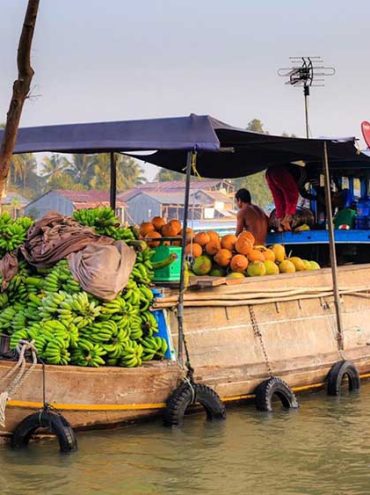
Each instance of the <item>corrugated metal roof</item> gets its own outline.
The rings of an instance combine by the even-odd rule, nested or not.
[[[42,197],[46,196],[49,194],[54,193],[67,199],[73,203],[76,209],[89,208],[93,208],[99,206],[110,206],[110,197],[109,193],[102,191],[97,191],[93,190],[87,191],[75,191],[69,190],[57,189],[46,193],[27,204],[29,206],[38,201]],[[116,205],[121,208],[127,206],[123,200],[117,200]]]
[[[141,190],[177,190],[179,189],[184,190],[185,188],[185,180],[175,180],[171,181],[153,182],[148,182],[140,186]],[[207,190],[217,186],[217,185],[224,180],[216,179],[206,179],[196,180],[192,179],[190,186],[191,189],[203,189]]]
[[[17,202],[22,207],[26,206],[29,202],[29,200],[24,197],[16,192],[12,192],[10,191],[6,193],[6,197],[3,198],[2,203],[4,205],[11,205],[13,201],[14,202]]]

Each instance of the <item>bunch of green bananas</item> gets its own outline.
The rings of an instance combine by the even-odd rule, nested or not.
[[[61,260],[51,269],[48,272],[44,280],[43,289],[47,292],[58,292],[59,290],[63,290],[69,293],[81,292],[81,288],[78,282],[74,279],[69,267],[67,260]]]
[[[10,349],[15,349],[18,345],[21,340],[29,340],[29,338],[28,333],[26,329],[20,329],[22,330],[18,330],[11,335],[9,345]]]
[[[81,337],[92,342],[101,344],[110,341],[117,332],[118,331],[117,326],[114,321],[103,321],[101,322],[95,322],[88,326],[83,328],[80,333]]]
[[[24,283],[24,279],[20,273],[17,273],[10,281],[7,290],[7,294],[9,299],[14,302],[17,301],[25,302],[28,298],[28,292],[26,284]]]
[[[9,299],[7,294],[5,293],[0,293],[0,307],[1,309],[6,307],[8,305]]]
[[[63,365],[68,365],[71,359],[71,356],[66,342],[59,336],[55,336],[53,340],[50,340],[47,344],[43,354],[44,357],[48,364]]]
[[[32,225],[33,221],[29,217],[24,217],[14,220],[7,211],[0,215],[0,256],[2,256],[6,253],[12,251],[23,244],[26,238],[29,227]]]
[[[143,311],[148,310],[152,302],[154,296],[152,292],[147,285],[141,283],[139,284],[131,279],[126,286],[123,294],[123,298],[126,302],[132,306],[138,306]]]
[[[144,332],[145,335],[152,336],[153,334],[158,332],[158,323],[153,313],[149,311],[145,311],[140,313],[140,316],[142,324],[142,328]]]
[[[142,361],[149,361],[158,358],[160,359],[164,357],[168,347],[166,340],[158,336],[152,337],[154,336],[148,336],[140,340],[143,350]]]
[[[99,207],[95,208],[78,210],[73,213],[73,218],[81,224],[86,226],[93,227],[97,234],[111,237],[116,240],[121,240],[128,241],[136,239],[134,231],[131,227],[125,227],[120,225],[120,221],[115,215],[114,211],[109,207]]]
[[[16,308],[15,310],[13,306],[8,306],[0,312],[0,329],[3,331],[9,331],[11,328],[13,319],[16,313]]]
[[[118,329],[116,334],[112,335],[111,339],[106,343],[104,343],[103,347],[107,353],[107,365],[109,360],[122,358],[125,348],[125,346],[130,342],[128,330]]]
[[[124,346],[122,356],[120,359],[119,364],[124,367],[136,367],[142,365],[142,358],[144,350],[142,345],[134,341],[130,341]]]
[[[72,354],[72,363],[79,366],[98,367],[105,364],[103,357],[106,353],[106,351],[101,344],[91,342],[90,340],[80,338],[77,347]]]
[[[151,283],[152,277],[151,273],[148,270],[145,265],[141,264],[135,264],[130,276],[130,279],[133,280],[138,283],[149,284]]]

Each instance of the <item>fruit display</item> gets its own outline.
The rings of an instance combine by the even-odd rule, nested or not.
[[[249,231],[244,231],[238,236],[231,234],[220,236],[214,231],[205,231],[195,232],[188,227],[186,240],[185,255],[189,261],[188,266],[188,275],[201,276],[205,275],[234,278],[238,278],[271,275],[276,275],[280,273],[292,273],[300,271],[321,269],[315,261],[304,260],[298,257],[288,257],[282,244],[276,244],[270,247],[255,244],[254,236]],[[139,230],[139,238],[147,241],[149,246],[155,247],[161,244],[168,245],[181,245],[177,239],[173,241],[169,238],[178,236],[182,234],[181,222],[174,219],[167,222],[164,218],[156,216],[150,221],[141,223]],[[160,241],[163,236],[167,240]]]
[[[182,234],[182,225],[180,221],[176,219],[173,219],[166,222],[164,218],[157,216],[150,221],[142,222],[139,228],[139,238],[146,241],[150,247],[155,247],[161,244],[164,245],[181,245],[181,241],[177,239],[172,240],[168,238],[174,237],[175,238]],[[159,240],[163,237],[167,238],[166,240],[162,241]],[[190,235],[192,233],[192,229],[188,229]]]
[[[39,358],[48,364],[96,367],[104,365],[130,367],[140,366],[143,362],[163,358],[167,350],[167,341],[159,336],[157,320],[150,309],[154,295],[149,287],[153,279],[152,251],[145,242],[136,240],[135,230],[121,225],[110,208],[95,208],[76,211],[73,216],[75,220],[94,229],[97,233],[121,240],[126,240],[136,251],[136,261],[128,283],[122,292],[113,301],[105,302],[84,291],[73,277],[66,259],[62,259],[51,268],[38,270],[29,265],[23,260],[19,261],[19,270],[10,282],[5,292],[0,293],[0,332],[10,336],[10,349],[16,348],[20,340],[33,341],[38,353]],[[7,252],[15,244],[20,245],[33,221],[26,220],[11,222],[0,215],[0,230],[6,223],[23,226],[23,235],[17,235],[12,245],[9,241],[6,247]]]
[[[197,276],[207,275],[214,276],[226,276],[230,278],[239,278],[272,275],[283,273],[292,273],[300,271],[321,269],[315,261],[304,260],[298,257],[287,257],[283,244],[278,244],[268,247],[261,245],[255,245],[255,240],[251,232],[245,231],[238,236],[231,234],[220,237],[214,232],[198,232],[188,240],[185,253],[190,260],[191,273]]]

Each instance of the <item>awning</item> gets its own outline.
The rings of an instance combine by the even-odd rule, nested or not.
[[[19,129],[14,153],[39,152],[81,153],[118,152],[126,152],[137,158],[173,171],[183,172],[186,164],[186,158],[188,150],[198,150],[197,171],[202,177],[217,178],[231,178],[249,175],[272,166],[278,166],[298,161],[304,161],[309,169],[313,171],[322,167],[323,142],[326,141],[331,169],[370,169],[370,158],[356,149],[354,137],[313,139],[293,138],[256,133],[233,127],[212,117],[193,114],[187,117],[168,118],[113,122],[59,125],[25,128]],[[144,155],[137,155],[134,151],[149,152]],[[153,149],[157,152],[149,154]]]
[[[219,140],[215,132],[215,123],[210,116],[198,116],[193,114],[187,117],[182,117],[97,123],[91,123],[56,125],[25,128],[19,129],[14,153],[39,152],[84,153],[93,153],[117,151],[156,150],[190,150],[195,149],[213,151],[217,151],[220,146]],[[0,131],[0,143],[2,136],[3,131]]]

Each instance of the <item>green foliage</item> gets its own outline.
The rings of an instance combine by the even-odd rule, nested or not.
[[[110,155],[106,153],[104,154],[86,155],[74,154],[70,160],[60,154],[54,154],[49,157],[45,157],[43,161],[43,176],[46,181],[45,190],[56,189],[85,190],[108,190],[110,185]],[[122,155],[117,155],[116,159],[117,175],[117,190],[123,191],[136,186],[146,181],[143,175],[143,170],[133,158]]]
[[[154,181],[164,182],[169,181],[180,180],[184,181],[185,179],[185,174],[180,173],[175,171],[168,170],[163,168],[162,167],[156,175]]]
[[[256,132],[264,134],[268,134],[268,132],[263,129],[263,125],[264,125],[261,120],[255,118],[248,122],[246,129],[247,131]]]

